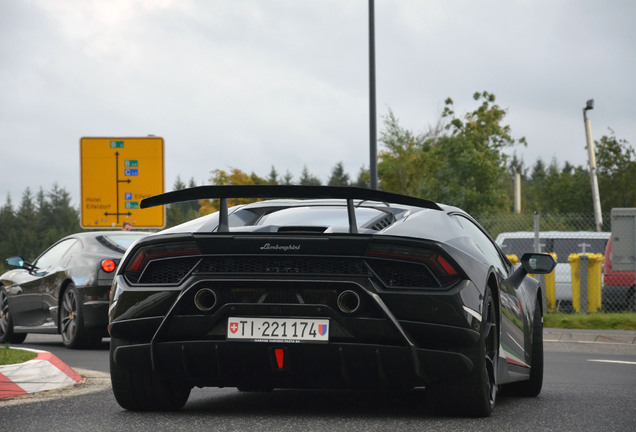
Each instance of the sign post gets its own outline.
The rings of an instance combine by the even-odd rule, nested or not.
[[[150,136],[138,138],[114,138],[110,137],[98,138],[80,138],[81,185],[81,210],[80,225],[84,228],[119,228],[125,222],[131,222],[135,228],[163,228],[165,224],[165,211],[163,206],[145,209],[140,209],[139,202],[144,198],[164,192],[164,138]]]

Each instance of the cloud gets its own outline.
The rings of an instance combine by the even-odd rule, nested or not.
[[[49,189],[55,181],[79,200],[79,139],[84,136],[163,136],[166,143],[166,190],[170,190],[177,176],[204,184],[213,169],[234,167],[266,177],[273,165],[281,175],[288,170],[298,179],[304,165],[325,182],[338,161],[353,178],[369,161],[367,2],[317,1],[125,1],[21,0],[0,4],[0,91],[4,95],[0,110],[0,159],[3,163],[0,203],[9,192],[16,203],[25,187]],[[497,104],[508,109],[507,121],[515,137],[526,136],[529,147],[515,149],[531,166],[538,157],[586,164],[585,141],[581,110],[588,98],[596,98],[596,108],[590,114],[596,139],[612,128],[618,137],[636,142],[633,75],[636,65],[636,32],[631,22],[636,6],[627,1],[604,4],[592,1],[484,1],[433,2],[384,0],[376,2],[376,51],[377,107],[380,130],[382,118],[391,108],[404,127],[420,132],[438,121],[446,97],[452,97],[459,113],[474,109],[473,92],[486,90],[497,95]]]

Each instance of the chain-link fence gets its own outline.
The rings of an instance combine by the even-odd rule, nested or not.
[[[541,277],[546,299],[546,306],[550,311],[577,312],[623,312],[636,310],[635,287],[635,279],[636,269],[625,269],[625,265],[612,267],[611,232],[596,232],[594,214],[513,214],[511,215],[484,215],[476,217],[479,221],[512,260],[519,258],[526,252],[538,251],[552,253],[557,261],[556,269],[552,274]],[[609,220],[609,213],[603,219]]]

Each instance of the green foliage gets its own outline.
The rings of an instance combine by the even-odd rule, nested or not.
[[[79,222],[78,210],[72,206],[70,194],[55,183],[49,192],[44,192],[41,188],[36,197],[28,187],[23,193],[21,201],[17,209],[14,208],[12,200],[8,197],[5,204],[0,210],[0,273],[8,269],[5,261],[7,257],[19,255],[28,261],[32,261],[41,253],[55,242],[65,236],[82,231]]]
[[[591,181],[588,167],[574,166],[566,161],[561,169],[554,159],[548,166],[539,157],[533,166],[530,176],[525,176],[523,180],[522,207],[523,211],[534,211],[556,213],[581,213],[592,212],[593,207]],[[596,143],[597,176],[601,202],[601,209],[608,212],[614,207],[636,207],[636,189],[633,182],[636,177],[636,153],[626,140],[618,140],[610,129],[611,134],[600,138]],[[604,230],[610,230],[610,221],[604,219]]]
[[[379,152],[378,159],[378,175],[382,188],[387,191],[408,195],[417,196],[421,193],[427,174],[426,168],[431,168],[426,164],[427,158],[428,142],[437,135],[435,130],[429,130],[426,134],[416,135],[401,127],[393,112],[390,110],[384,122],[384,128],[381,132],[379,141],[383,144],[386,149]]]
[[[291,185],[292,183],[293,176],[288,170],[282,180],[282,184],[285,185]]]
[[[370,174],[369,170],[363,167],[361,167],[358,173],[357,179],[353,182],[352,182],[351,186],[363,188],[370,188]]]
[[[523,180],[523,190],[522,209],[530,211],[566,213],[580,212],[581,213],[590,212],[592,208],[592,197],[589,173],[582,167],[575,167],[566,162],[563,168],[560,168],[554,159],[547,167],[540,157],[533,166],[531,177]]]
[[[11,349],[8,344],[3,344],[0,348],[0,365],[8,365],[22,363],[34,359],[38,355],[36,352],[19,349]]]
[[[584,329],[624,330],[636,330],[636,313],[604,313],[582,314],[565,314],[561,312],[547,313],[544,316],[544,327],[549,328]]]
[[[342,162],[338,162],[334,167],[331,172],[331,174],[327,184],[330,186],[336,186],[345,187],[350,185],[349,175],[345,173],[344,168]]]
[[[636,153],[626,140],[620,140],[616,138],[614,132],[610,128],[610,136],[603,136],[596,144],[596,152],[597,172],[602,209],[609,209],[613,207],[636,207],[636,167]]]
[[[303,168],[299,182],[299,185],[308,186],[319,186],[322,184],[318,177],[315,176],[309,173],[307,166],[305,165]]]
[[[166,211],[167,227],[171,227],[195,218],[198,216],[201,205],[198,201],[191,201],[187,202],[169,204]],[[192,177],[187,185],[183,182],[179,176],[178,176],[173,186],[173,190],[181,190],[187,188],[195,187],[197,185]]]
[[[267,179],[267,184],[274,185],[280,184],[279,183],[278,178],[278,174],[274,166],[272,166],[271,169],[270,173]]]
[[[511,204],[507,158],[502,150],[517,143],[525,144],[525,139],[516,140],[512,138],[509,126],[502,123],[507,111],[495,104],[495,96],[489,92],[474,93],[473,99],[481,104],[474,110],[462,116],[456,115],[452,99],[447,99],[442,116],[436,127],[421,135],[416,135],[400,127],[393,113],[389,112],[380,140],[387,149],[379,154],[378,171],[384,190],[412,195],[458,206],[471,213],[504,211],[509,209]]]
[[[229,172],[224,170],[218,169],[213,170],[210,180],[212,184],[219,185],[263,185],[268,183],[268,181],[254,173],[248,174],[237,168],[231,168]],[[202,200],[201,202],[200,215],[203,215],[215,212],[219,209],[219,200]],[[238,199],[228,199],[228,205],[232,206],[254,202],[260,200],[250,199],[236,198]]]
[[[535,212],[567,214],[578,213],[591,213],[593,208],[589,168],[565,163],[561,166],[554,160],[548,165],[539,157],[530,170],[525,169],[523,160],[505,155],[504,150],[518,144],[526,146],[526,138],[514,139],[509,126],[504,124],[507,111],[496,104],[494,95],[487,92],[473,94],[473,99],[479,103],[476,109],[462,115],[456,114],[453,100],[448,98],[437,126],[422,134],[416,134],[401,127],[394,113],[390,110],[385,118],[379,141],[384,145],[378,156],[378,172],[382,189],[388,191],[421,197],[462,208],[472,214],[491,215],[511,212],[514,197],[513,178],[516,172],[521,173],[521,212],[531,215]],[[602,209],[608,211],[616,207],[636,207],[636,189],[633,182],[636,177],[636,153],[626,140],[618,140],[610,129],[611,134],[597,141],[597,172]],[[564,219],[561,224],[566,229],[571,225]],[[607,222],[603,228],[609,230]]]

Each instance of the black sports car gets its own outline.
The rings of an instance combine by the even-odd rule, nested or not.
[[[549,273],[556,263],[548,254],[525,254],[516,269],[477,222],[462,210],[411,197],[359,188],[284,186],[202,186],[146,198],[141,207],[205,198],[220,198],[220,211],[142,239],[127,251],[115,276],[109,313],[111,341],[110,366],[113,391],[119,405],[130,410],[181,409],[194,386],[237,387],[241,390],[270,390],[276,388],[361,388],[404,389],[426,387],[435,406],[446,412],[487,417],[493,410],[498,387],[505,384],[511,393],[533,396],[541,391],[543,370],[541,286],[526,273]],[[228,208],[228,198],[277,198]]]
[[[107,334],[109,293],[116,267],[125,251],[133,242],[149,234],[141,232],[110,232],[79,233],[67,236],[50,247],[31,264],[20,257],[7,258],[8,265],[18,268],[8,271],[0,276],[0,342],[21,343],[29,333],[61,333],[64,345],[69,348],[76,348],[95,345]]]

